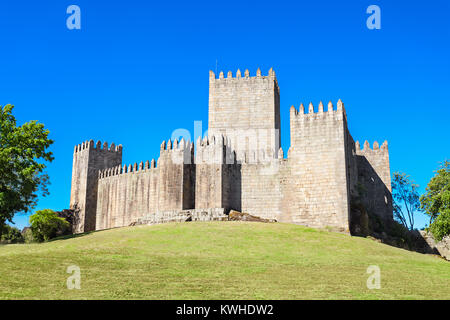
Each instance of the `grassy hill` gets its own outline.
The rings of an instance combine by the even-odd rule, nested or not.
[[[371,240],[294,225],[277,223],[271,224],[235,222],[191,222],[122,228],[91,233],[41,244],[0,245],[0,299],[231,299],[450,299],[450,263],[435,256],[419,254],[381,244]],[[65,272],[70,265],[78,265],[81,270],[81,290],[67,290],[66,281],[70,274]],[[366,284],[368,276],[366,270],[369,265],[378,265],[381,270],[381,289],[368,290]]]

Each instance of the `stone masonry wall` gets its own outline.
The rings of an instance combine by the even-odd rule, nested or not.
[[[287,160],[280,157],[280,159],[274,159],[270,162],[262,164],[243,163],[241,168],[242,178],[241,176],[242,184],[242,211],[266,219],[275,219],[278,221],[284,221],[283,213],[283,200],[284,196],[283,183],[287,174]]]
[[[142,161],[138,167],[137,164],[126,166],[126,165],[101,171],[99,175],[98,199],[97,208],[96,230],[118,227],[127,226],[146,213],[158,211],[159,173],[159,168],[155,168],[155,162],[153,159],[150,164],[148,161],[143,165]]]
[[[192,160],[193,145],[182,140],[180,142],[168,140],[167,145],[165,141],[161,144],[160,157],[156,165],[154,161],[126,166],[120,166],[100,171],[99,178],[96,230],[116,227],[127,226],[136,221],[144,215],[151,214],[164,211],[190,209],[194,207],[195,195],[195,166]]]

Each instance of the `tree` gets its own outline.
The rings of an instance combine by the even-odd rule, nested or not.
[[[4,107],[0,106],[0,226],[4,226],[7,221],[11,222],[15,214],[19,212],[28,212],[35,207],[39,191],[43,196],[48,195],[48,191],[47,187],[49,182],[48,175],[44,173],[46,166],[45,162],[51,162],[53,159],[52,153],[47,150],[53,141],[48,138],[49,130],[45,129],[43,124],[33,121],[28,122],[18,127],[15,118],[12,114],[14,106],[8,104]]]
[[[0,242],[13,243],[19,243],[24,242],[24,238],[19,229],[16,228],[8,225],[4,225],[6,226],[3,226],[3,231],[0,240],[2,241]]]
[[[430,216],[430,230],[437,240],[441,240],[446,235],[450,234],[450,160],[446,160],[441,163],[439,167],[435,172],[435,176],[431,178],[426,188],[426,193],[420,197],[421,208],[426,214]]]
[[[57,213],[50,209],[46,209],[38,211],[29,218],[30,222],[30,226],[33,236],[33,238],[40,242],[49,240],[59,235],[64,235],[65,233],[70,231],[70,223],[63,218],[58,217]]]
[[[420,206],[418,188],[419,186],[412,181],[409,175],[401,172],[395,172],[393,175],[392,189],[393,191],[393,203],[394,217],[407,228],[410,230],[414,230],[414,222],[415,214],[420,210]]]

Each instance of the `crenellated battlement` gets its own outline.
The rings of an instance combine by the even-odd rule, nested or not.
[[[192,164],[194,159],[194,144],[188,140],[189,141],[185,141],[183,137],[179,142],[176,138],[172,143],[171,139],[161,142],[160,151],[160,157],[158,162],[163,161],[170,158],[172,162],[176,164]]]
[[[91,140],[83,142],[84,143],[79,144],[74,147],[74,153],[82,152],[82,151],[90,149],[91,150],[101,151],[116,152],[122,152],[122,145],[115,146],[114,142],[113,144],[112,142],[108,149],[108,143],[105,141],[102,146],[101,140],[96,142],[98,143],[94,144],[94,140],[91,139]]]
[[[311,101],[307,109],[307,113],[305,106],[301,103],[298,110],[292,105],[290,109],[291,120],[295,119],[304,120],[322,119],[322,118],[344,114],[345,116],[345,110],[343,102],[339,99],[337,103],[337,107],[335,110],[332,101],[329,101],[326,112],[322,101],[320,101],[316,112],[314,106]]]
[[[231,146],[231,142],[229,138],[221,134],[217,135],[205,136],[204,138],[198,137],[196,144],[195,164],[234,164],[236,159],[236,155]]]
[[[380,148],[378,141],[374,141],[373,146],[373,148],[371,148],[369,142],[366,140],[363,145],[363,149],[361,149],[360,142],[358,141],[355,142],[355,148],[356,154],[360,155],[368,153],[388,153],[388,142],[385,140],[381,146]]]
[[[229,140],[230,139],[225,136],[220,134],[220,135],[205,136],[203,139],[199,136],[196,143],[197,147],[197,151],[198,149],[207,148],[213,146],[228,146],[231,144]]]
[[[139,164],[135,162],[134,164],[124,165],[119,165],[112,168],[110,168],[104,169],[99,171],[98,175],[99,179],[107,178],[108,177],[126,174],[133,173],[137,173],[146,172],[152,169],[156,169],[156,162],[153,158],[151,161],[146,160],[145,164],[142,160]]]
[[[184,151],[188,150],[189,151],[193,150],[194,146],[192,145],[194,144],[189,141],[185,141],[183,137],[179,142],[176,138],[173,142],[170,138],[166,143],[165,139],[161,144],[160,149],[160,153],[169,152],[180,151]]]
[[[247,68],[244,72],[244,76],[238,68],[235,77],[233,77],[232,71],[228,71],[227,73],[227,77],[225,79],[224,75],[224,71],[220,71],[219,76],[217,79],[215,74],[211,69],[210,72],[210,81],[223,80],[227,81],[234,80],[239,80],[260,79],[269,79],[273,80],[276,79],[276,75],[274,70],[271,67],[270,69],[267,76],[262,76],[260,68],[258,68],[256,72],[255,76],[250,76],[250,72]]]
[[[246,69],[243,75],[239,68],[234,77],[232,71],[228,71],[225,78],[223,71],[220,71],[218,78],[216,76],[214,72],[210,70],[210,85],[219,86],[225,86],[231,84],[254,84],[265,83],[269,84],[270,82],[274,83],[278,93],[279,93],[279,89],[275,72],[272,68],[269,70],[267,76],[262,76],[260,68],[258,68],[255,75],[251,76],[249,71],[250,70]]]

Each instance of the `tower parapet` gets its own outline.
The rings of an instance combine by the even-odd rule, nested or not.
[[[293,120],[303,120],[305,121],[310,120],[327,119],[325,117],[331,117],[342,116],[346,117],[344,105],[340,99],[337,104],[337,109],[334,109],[333,103],[330,101],[325,112],[323,102],[319,101],[318,109],[317,113],[312,102],[309,103],[308,107],[308,111],[306,114],[304,104],[302,102],[298,110],[292,105],[290,109],[291,120],[291,124]]]
[[[90,150],[94,150],[98,152],[116,152],[121,153],[122,151],[122,145],[115,146],[113,142],[108,148],[108,142],[105,141],[102,146],[101,140],[96,142],[98,143],[94,144],[94,140],[89,140],[75,146],[74,149],[74,153],[82,152],[83,151],[88,149]]]
[[[246,69],[243,77],[241,70],[238,68],[234,78],[232,71],[228,71],[226,77],[224,76],[224,72],[220,71],[219,75],[217,78],[214,72],[210,70],[210,86],[212,82],[217,85],[233,82],[235,83],[241,81],[251,82],[254,81],[267,81],[265,82],[275,81],[278,92],[279,90],[275,72],[271,67],[266,76],[262,75],[260,68],[258,68],[254,77],[250,75],[250,70]]]
[[[363,145],[363,147],[361,150],[360,142],[358,141],[355,142],[355,148],[356,154],[360,155],[364,155],[372,153],[383,153],[388,155],[388,142],[385,140],[381,146],[380,148],[378,141],[374,141],[373,146],[373,148],[370,147],[370,144],[366,139]]]

